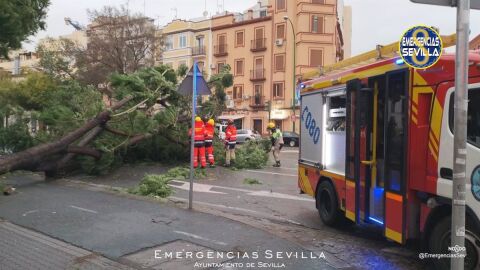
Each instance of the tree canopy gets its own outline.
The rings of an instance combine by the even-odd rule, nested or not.
[[[33,35],[39,30],[45,28],[45,20],[47,12],[47,8],[50,4],[50,0],[0,0],[0,5],[1,9],[0,16],[0,57],[8,58],[8,51],[11,49],[17,49],[21,48],[21,43],[26,40],[29,36]]]

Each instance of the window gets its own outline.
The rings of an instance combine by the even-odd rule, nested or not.
[[[217,73],[220,73],[222,71],[223,67],[225,64],[225,62],[221,62],[217,63]]]
[[[312,4],[325,4],[325,0],[312,0]]]
[[[276,27],[276,39],[285,39],[285,32],[286,24],[278,24]]]
[[[402,192],[405,180],[405,170],[406,142],[405,138],[408,130],[406,120],[408,112],[408,105],[407,92],[408,88],[407,77],[408,76],[406,72],[393,74],[388,77],[386,102],[387,110],[386,108],[385,145],[385,177],[387,184],[385,189],[397,192]]]
[[[243,47],[244,45],[244,31],[237,31],[235,37],[235,46],[238,47]]]
[[[277,11],[281,11],[286,10],[286,0],[276,0],[276,9]]]
[[[273,85],[273,98],[276,99],[280,99],[284,97],[284,83],[282,82],[275,82]]]
[[[313,15],[311,18],[311,32],[314,33],[323,33],[324,27],[323,22],[324,24],[324,18],[321,16]]]
[[[243,59],[241,60],[235,60],[235,68],[234,72],[235,76],[244,75],[244,61]]]
[[[469,143],[479,148],[480,148],[480,107],[474,105],[480,104],[480,88],[476,88],[478,89],[473,89],[469,90],[468,98],[469,102],[467,122],[467,139]],[[455,96],[453,92],[450,99],[449,118],[449,123],[450,129],[453,134],[454,126],[454,98]]]
[[[253,130],[259,134],[261,134],[263,130],[263,123],[262,119],[254,119],[253,122]]]
[[[267,10],[261,10],[260,13],[260,17],[266,17],[267,15]]]
[[[281,130],[283,130],[283,120],[275,120],[274,123],[275,121],[275,126]]]
[[[242,99],[243,97],[243,85],[235,85],[233,89],[233,99]]]
[[[187,47],[187,39],[186,35],[180,35],[179,38],[179,46],[180,48],[184,48]]]
[[[316,67],[323,66],[323,50],[319,49],[311,49],[310,52],[310,67]]]
[[[274,61],[275,62],[274,69],[275,67],[274,71],[285,71],[285,54],[277,54],[276,56],[275,54]]]
[[[172,50],[173,48],[173,37],[171,36],[167,36],[165,43],[165,49],[168,50]]]

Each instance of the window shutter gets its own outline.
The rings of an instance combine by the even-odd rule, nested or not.
[[[285,56],[283,55],[276,55],[275,58],[275,71],[284,71],[285,69]]]
[[[279,39],[284,39],[285,37],[285,24],[279,24],[278,26],[277,24],[277,29],[276,38]]]
[[[310,50],[310,66],[312,67],[316,67],[323,66],[323,51],[318,49],[312,49],[314,50]]]

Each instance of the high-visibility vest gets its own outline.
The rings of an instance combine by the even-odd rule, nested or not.
[[[195,130],[194,137],[195,145],[199,145],[204,143],[205,141],[205,136],[206,132],[204,124],[200,121],[201,122],[195,122]],[[189,131],[189,136],[191,136],[191,128]]]
[[[214,126],[208,125],[208,123],[205,127],[206,133],[205,138],[205,142],[207,143],[211,143],[213,142],[214,134]]]
[[[237,130],[235,126],[233,125],[228,125],[226,129],[226,140],[228,143],[229,144],[236,144],[237,136]]]

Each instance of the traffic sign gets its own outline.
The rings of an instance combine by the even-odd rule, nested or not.
[[[409,0],[412,2],[421,4],[438,5],[443,6],[456,7],[458,1],[456,0]],[[470,9],[480,9],[480,0],[470,0]]]

